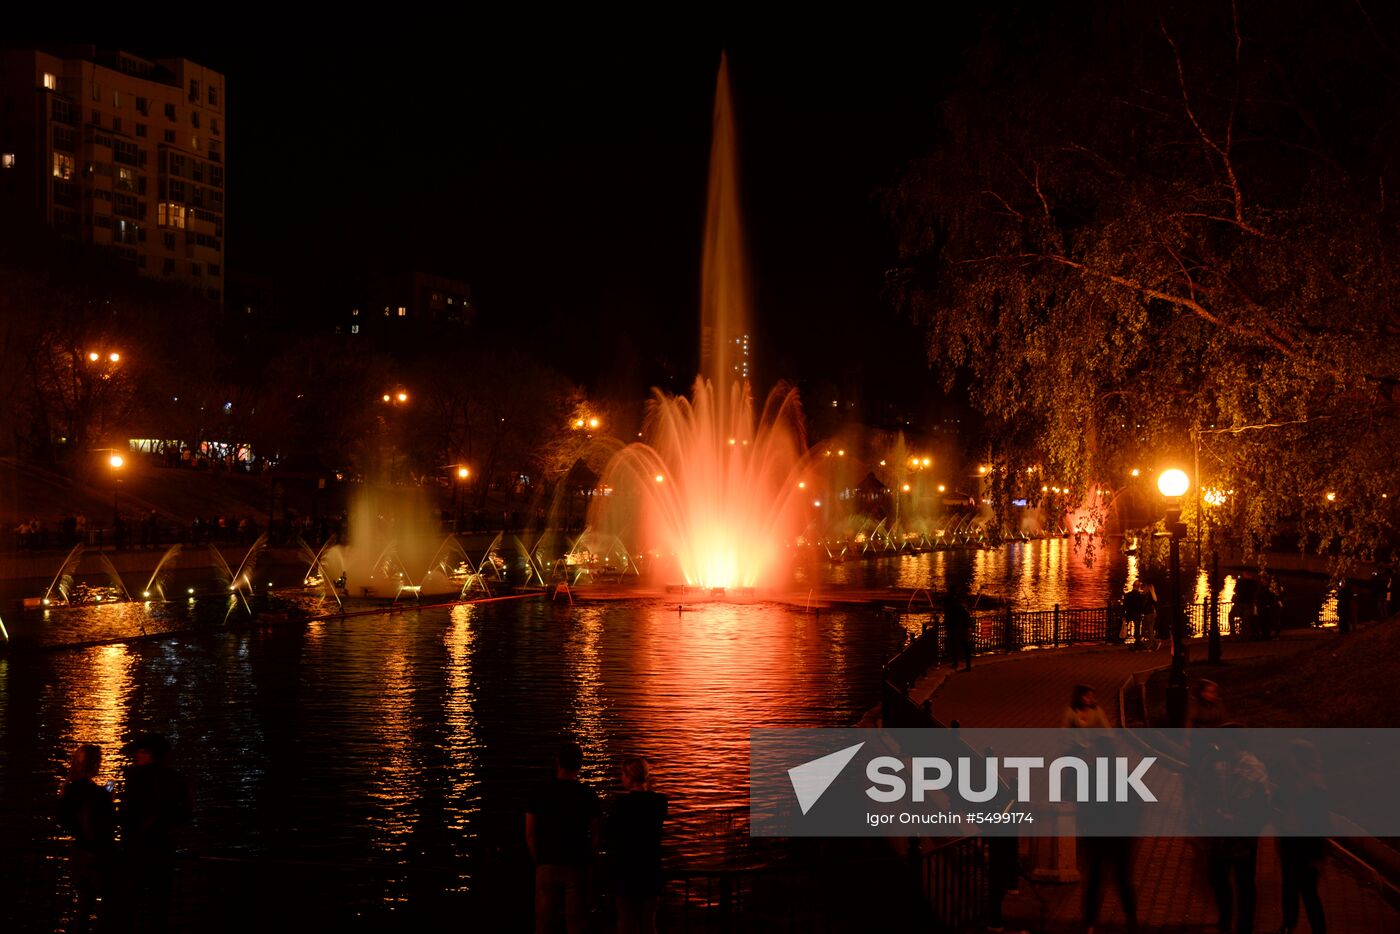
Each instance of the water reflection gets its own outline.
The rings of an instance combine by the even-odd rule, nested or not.
[[[402,615],[386,619],[382,657],[364,657],[363,663],[375,666],[378,688],[368,700],[375,746],[370,750],[369,797],[375,807],[368,818],[375,830],[374,847],[384,852],[399,853],[405,849],[414,824],[413,805],[415,801],[415,743],[412,711],[413,665],[409,655],[409,626]]]
[[[67,711],[55,747],[59,761],[55,764],[60,773],[65,764],[66,754],[81,743],[95,743],[103,749],[102,774],[97,777],[99,782],[117,779],[119,763],[116,751],[121,746],[130,711],[133,689],[133,673],[136,661],[125,644],[100,647],[83,654],[77,665],[68,671],[65,683],[54,683],[46,703]]]
[[[604,609],[600,606],[581,606],[574,611],[573,618],[567,625],[563,655],[567,662],[566,670],[575,681],[574,697],[571,705],[568,732],[583,749],[585,761],[598,762],[605,758],[606,742],[604,727],[605,707],[602,684],[603,678],[600,644],[604,622]]]

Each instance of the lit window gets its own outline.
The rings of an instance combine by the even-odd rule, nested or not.
[[[42,79],[44,88],[50,90],[57,90],[57,79],[54,74],[45,72]]]
[[[113,94],[113,104],[114,108],[120,108],[121,102],[120,91],[114,89]]]
[[[360,312],[360,311],[357,307],[356,309],[352,309],[352,316],[359,316]]]
[[[16,157],[14,153],[4,153],[0,155],[0,167],[7,169],[11,169],[15,167],[15,163]]]
[[[65,153],[55,152],[53,156],[53,176],[62,179],[71,179],[75,170],[75,161],[73,156]]]
[[[186,226],[187,211],[183,204],[171,202],[159,202],[157,206],[157,218],[159,226],[171,227],[183,230]]]
[[[358,334],[360,327],[358,324],[352,324],[350,330],[351,334]]]
[[[407,308],[400,306],[398,309],[398,316],[402,317],[407,315]]]

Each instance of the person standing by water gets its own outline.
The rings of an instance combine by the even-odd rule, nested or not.
[[[1146,600],[1141,579],[1137,579],[1122,598],[1122,626],[1118,635],[1118,642],[1127,642],[1130,638],[1135,642],[1140,642],[1142,634],[1141,629]]]
[[[130,901],[126,907],[135,930],[161,932],[168,930],[175,869],[174,830],[192,817],[193,803],[189,787],[181,773],[167,764],[171,744],[162,734],[145,734],[123,747],[123,752],[131,755],[134,763],[127,771],[119,815],[122,834],[121,849],[128,881],[126,896]]]
[[[621,770],[625,793],[614,801],[606,825],[606,836],[612,863],[614,891],[618,916],[618,934],[655,934],[658,901],[662,892],[661,843],[663,824],[667,814],[668,801],[666,796],[651,790],[649,761],[642,757],[628,757],[623,760]]]
[[[93,912],[97,912],[99,930],[106,927],[116,852],[115,839],[116,822],[110,783],[104,787],[94,781],[100,770],[102,755],[100,746],[84,743],[74,751],[59,802],[58,813],[61,826],[73,839],[72,864],[72,879],[76,895],[75,917],[70,932],[88,932]]]
[[[950,589],[944,599],[944,619],[948,653],[952,662],[952,667],[956,670],[959,656],[963,657],[966,671],[972,671],[973,637],[974,620],[954,589]]]
[[[538,790],[527,805],[525,830],[527,845],[536,864],[534,913],[536,934],[552,934],[561,908],[569,934],[583,934],[587,930],[589,873],[601,832],[600,807],[596,793],[578,780],[583,758],[582,749],[574,741],[563,741],[556,754],[554,779]]]

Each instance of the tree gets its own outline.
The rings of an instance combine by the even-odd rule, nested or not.
[[[1046,477],[1083,499],[1090,489],[1122,483],[1130,466],[1189,460],[1199,441],[1202,475],[1254,550],[1285,524],[1347,561],[1368,555],[1394,526],[1393,465],[1400,443],[1395,394],[1400,375],[1400,312],[1395,304],[1400,242],[1388,188],[1394,188],[1400,72],[1396,31],[1356,5],[1188,3],[1149,7],[1099,3],[1069,23],[1050,11],[988,29],[943,108],[939,142],[886,196],[902,249],[889,286],[897,304],[927,328],[930,356],[947,388],[962,380],[985,419],[997,507],[1004,512],[1013,496],[1039,500]]]

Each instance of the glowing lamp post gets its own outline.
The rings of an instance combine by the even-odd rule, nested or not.
[[[1158,489],[1167,500],[1166,527],[1170,542],[1171,616],[1173,656],[1166,695],[1169,726],[1182,727],[1186,725],[1188,690],[1186,663],[1185,629],[1181,603],[1181,578],[1179,544],[1187,529],[1181,519],[1181,499],[1190,487],[1190,479],[1184,471],[1173,468],[1165,471],[1158,477]]]
[[[114,547],[118,545],[117,534],[117,529],[119,522],[119,499],[118,472],[124,465],[124,459],[121,454],[114,452],[107,458],[111,474],[113,494],[113,525]]]
[[[463,465],[457,465],[455,472],[458,482],[456,486],[456,518],[453,530],[460,531],[462,524],[462,489],[466,482],[470,477],[471,473],[469,468]]]

